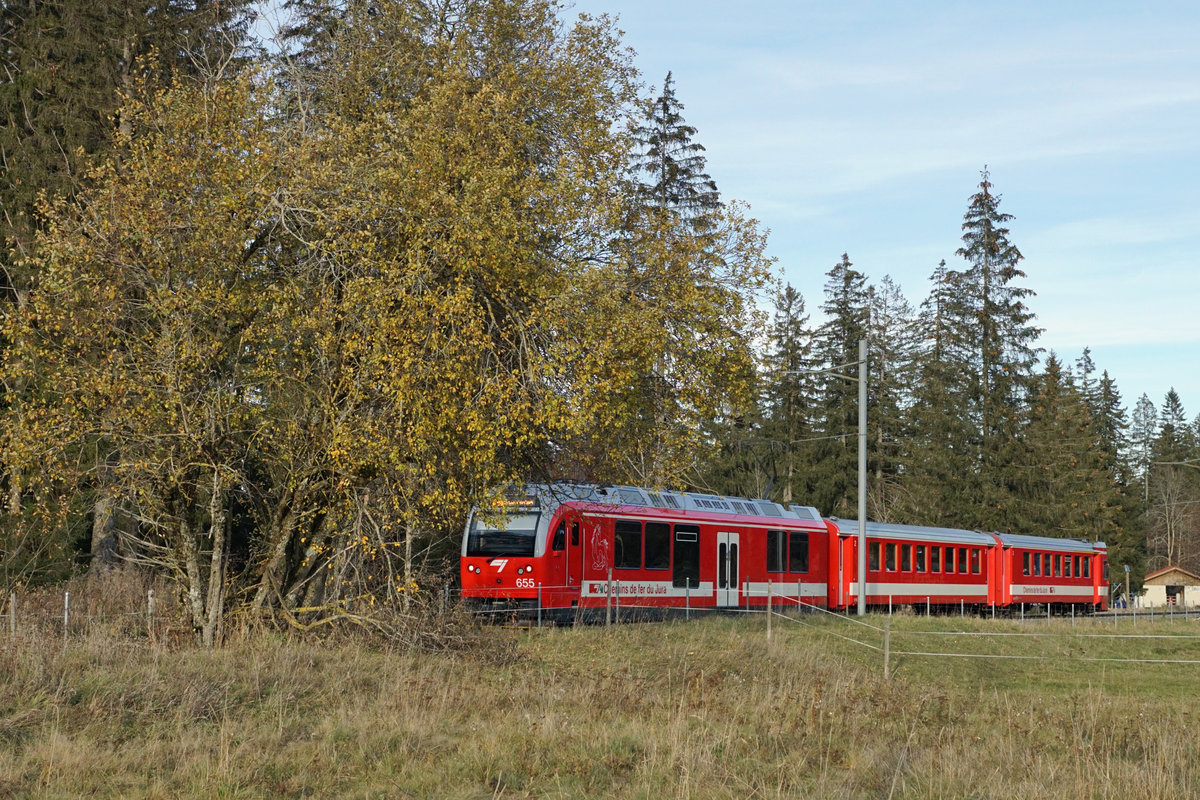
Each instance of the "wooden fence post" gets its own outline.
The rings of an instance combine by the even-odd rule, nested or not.
[[[606,612],[605,621],[606,627],[610,627],[612,623],[612,568],[610,567],[607,574],[606,591]]]
[[[884,629],[884,679],[890,679],[890,633],[891,619],[890,616],[885,620]]]
[[[767,626],[766,633],[768,644],[771,640],[772,636],[772,595],[773,583],[768,579],[767,592],[767,601],[766,605],[767,613]]]
[[[154,589],[148,590],[147,607],[147,629],[150,642],[152,646],[156,644],[155,613],[155,598]]]

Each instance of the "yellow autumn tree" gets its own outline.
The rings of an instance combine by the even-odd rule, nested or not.
[[[249,74],[198,86],[179,86],[130,107],[131,135],[77,203],[52,206],[30,309],[7,323],[11,340],[26,343],[9,367],[31,377],[38,387],[14,413],[13,449],[32,480],[39,457],[75,474],[56,485],[78,488],[101,463],[131,524],[124,545],[127,557],[153,563],[178,579],[204,642],[217,642],[225,612],[241,603],[307,626],[335,617],[365,618],[372,603],[407,604],[429,548],[455,530],[469,505],[536,473],[674,484],[703,446],[700,424],[748,389],[755,294],[770,278],[761,231],[736,208],[723,209],[702,237],[680,219],[640,207],[630,186],[631,142],[626,121],[636,108],[635,72],[610,20],[582,18],[566,26],[553,2],[397,1],[349,6],[322,48],[318,73]]]

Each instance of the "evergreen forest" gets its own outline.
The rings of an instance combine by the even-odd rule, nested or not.
[[[742,204],[721,197],[670,74],[647,87],[611,18],[568,15],[553,0],[287,0],[289,23],[273,47],[252,39],[253,3],[2,0],[0,116],[0,591],[130,564],[173,580],[202,642],[216,644],[231,611],[296,619],[315,609],[407,609],[412,598],[452,573],[465,512],[520,482],[562,480],[681,488],[809,505],[832,517],[856,515],[857,386],[850,381],[862,339],[868,345],[868,517],[883,521],[1105,540],[1114,570],[1128,563],[1136,579],[1169,563],[1200,572],[1200,425],[1175,393],[1128,403],[1092,354],[1046,352],[1013,221],[987,171],[965,181],[961,238],[931,270],[926,296],[915,306],[889,277],[861,274],[848,253],[831,256],[823,297],[807,298],[781,282],[762,227]]]

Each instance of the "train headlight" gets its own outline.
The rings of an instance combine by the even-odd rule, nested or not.
[[[524,571],[526,571],[522,568],[518,568],[517,570],[517,574],[520,575],[524,574]]]

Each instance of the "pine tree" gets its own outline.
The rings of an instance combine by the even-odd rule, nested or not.
[[[828,372],[821,376],[821,405],[816,422],[817,434],[823,437],[817,449],[816,481],[813,491],[813,504],[827,514],[848,517],[857,515],[857,461],[858,393],[857,384],[838,375],[857,375],[858,342],[868,337],[870,302],[865,276],[853,267],[846,253],[827,274],[822,309],[827,318],[818,330],[816,351],[819,361]]]
[[[982,494],[975,455],[979,449],[979,431],[972,423],[968,404],[968,378],[970,366],[969,327],[962,301],[961,273],[948,270],[943,259],[932,273],[930,294],[922,304],[918,322],[923,335],[917,357],[914,397],[910,422],[912,431],[907,450],[906,501],[899,522],[975,528]]]
[[[1149,479],[1151,464],[1154,458],[1154,443],[1158,435],[1158,410],[1147,394],[1143,394],[1133,410],[1130,434],[1131,455],[1137,479],[1141,485],[1141,496],[1143,503],[1147,503],[1149,495]]]
[[[639,184],[638,193],[647,205],[676,213],[687,219],[696,232],[705,232],[713,226],[712,214],[722,206],[715,181],[705,172],[705,148],[693,139],[698,131],[684,121],[682,114],[684,107],[675,94],[672,74],[668,71],[661,95],[648,105],[643,119],[633,132],[643,149],[635,168],[647,179]]]
[[[1104,453],[1098,446],[1094,411],[1056,355],[1052,352],[1047,359],[1044,372],[1034,379],[1028,420],[1018,442],[1025,460],[1017,466],[1018,478],[1011,530],[1038,535],[1054,535],[1098,541],[1111,540],[1118,532],[1123,508],[1120,489]]]
[[[888,275],[868,290],[870,308],[868,334],[869,377],[868,382],[868,419],[869,461],[868,512],[871,520],[894,521],[899,514],[904,492],[903,481],[904,476],[903,447],[913,437],[909,416],[912,406],[919,339],[914,311],[897,284]]]
[[[789,283],[778,296],[763,369],[765,418],[762,436],[769,442],[771,470],[777,487],[772,495],[783,503],[808,503],[813,445],[813,416],[817,406],[818,379],[814,372],[813,341],[814,333],[810,327],[803,296]]]
[[[1034,318],[1024,301],[1034,293],[1016,283],[1027,276],[1018,266],[1023,256],[1010,240],[1007,225],[1014,217],[999,210],[1000,196],[993,193],[989,174],[985,167],[977,193],[970,200],[963,224],[963,245],[956,253],[968,262],[968,268],[959,275],[959,285],[963,290],[962,304],[956,309],[960,320],[966,324],[971,348],[967,389],[972,420],[980,432],[977,459],[982,494],[978,524],[991,529],[1008,528],[1013,484],[1019,478],[1010,470],[1014,460],[1021,458],[1015,438],[1022,422],[1020,411],[1027,397],[1038,350],[1036,342],[1041,330],[1032,324]]]

